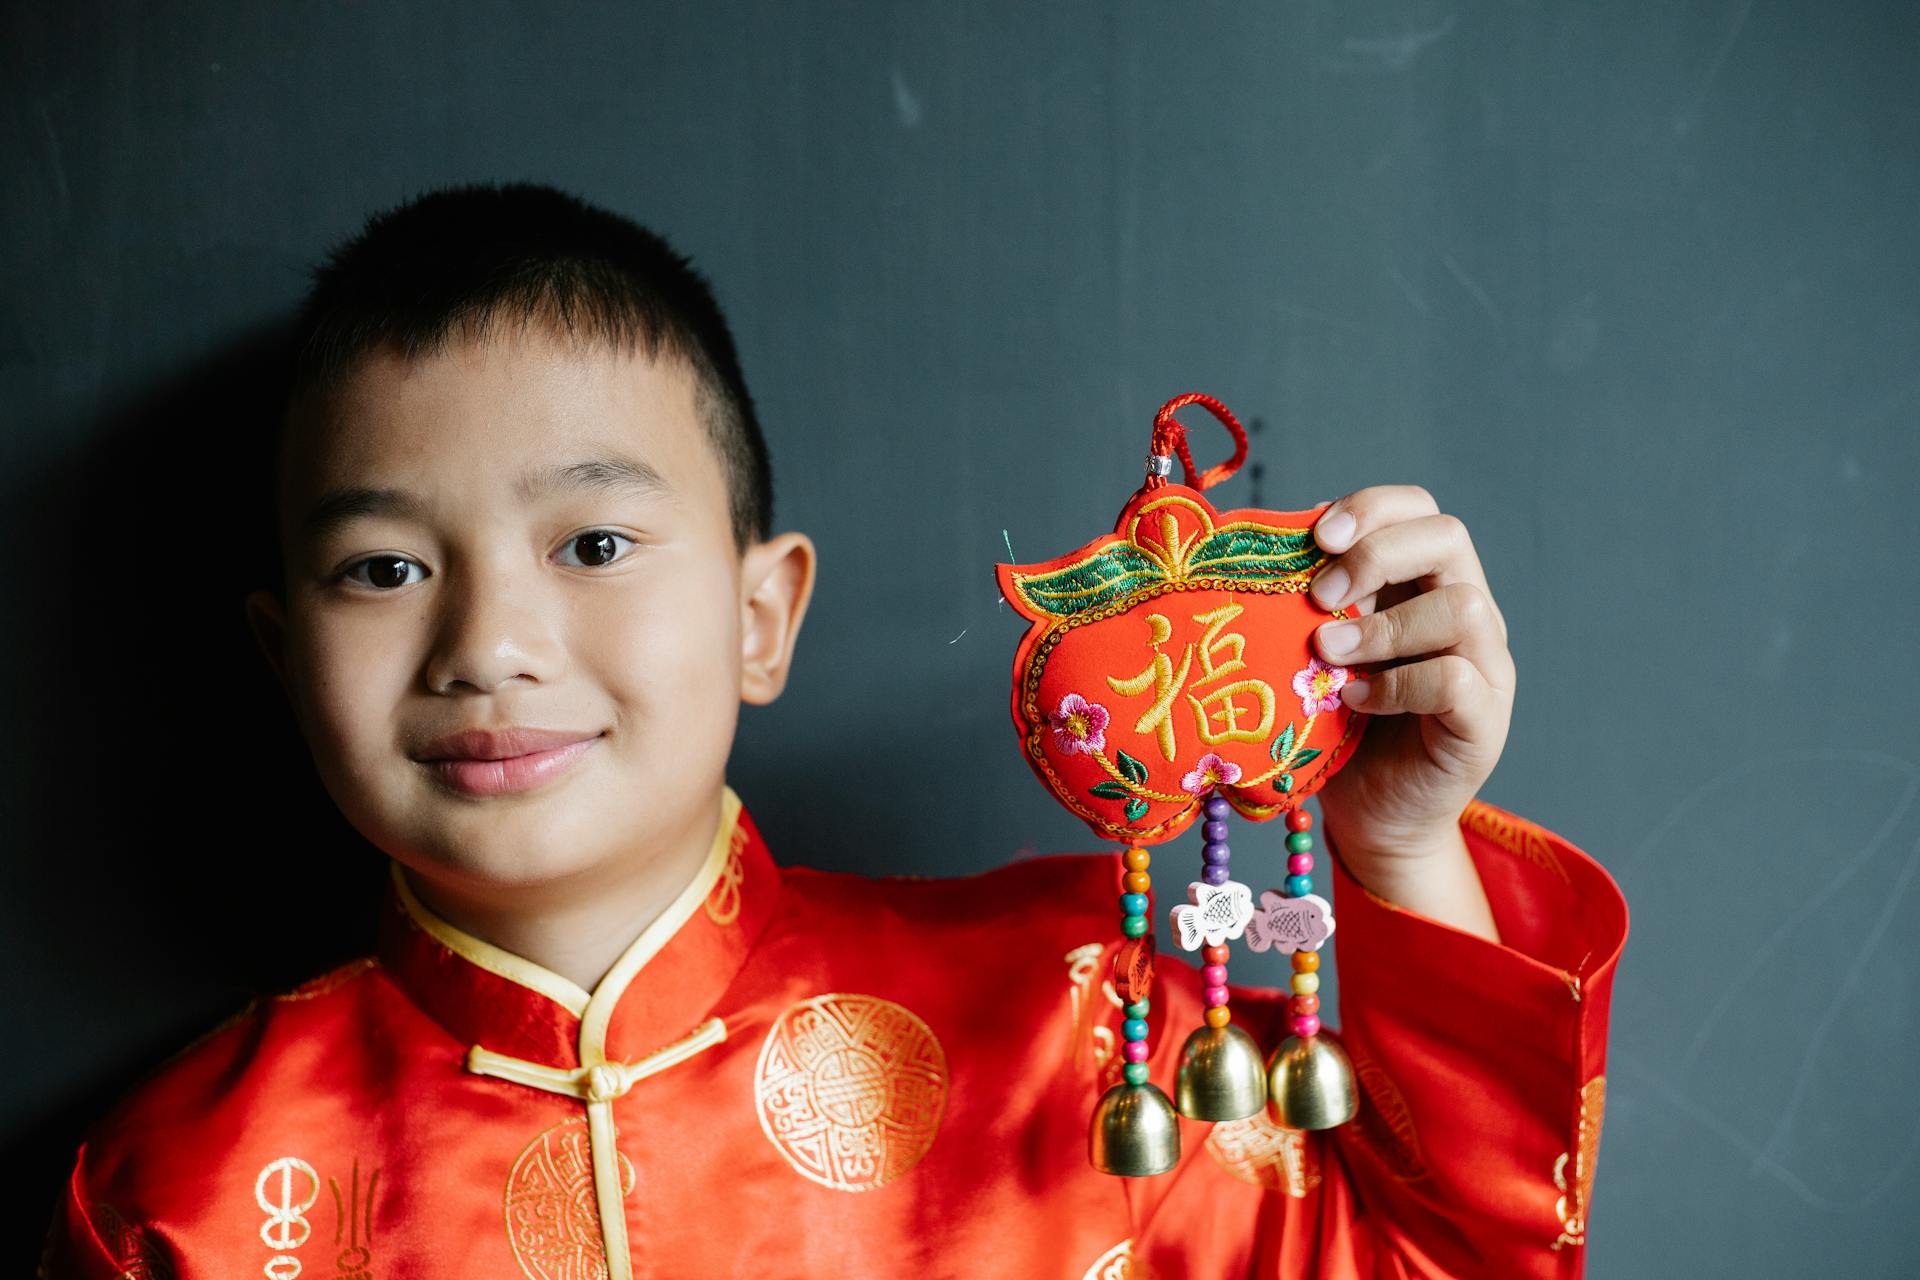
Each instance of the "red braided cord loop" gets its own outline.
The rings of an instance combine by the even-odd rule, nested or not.
[[[1236,472],[1245,460],[1248,449],[1247,435],[1240,422],[1220,401],[1204,393],[1190,392],[1175,397],[1162,406],[1156,415],[1152,437],[1151,453],[1160,456],[1177,455],[1182,463],[1188,487],[1204,490],[1226,479]],[[1197,403],[1205,408],[1225,426],[1235,441],[1235,451],[1227,461],[1215,465],[1202,472],[1197,469],[1188,446],[1186,429],[1174,416],[1178,409]],[[1156,488],[1168,483],[1164,477],[1149,475],[1144,487]]]

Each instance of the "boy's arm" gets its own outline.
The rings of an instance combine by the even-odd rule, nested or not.
[[[121,1280],[125,1277],[176,1276],[183,1274],[159,1244],[139,1223],[128,1221],[108,1203],[94,1200],[86,1185],[83,1172],[87,1147],[80,1146],[62,1201],[51,1220],[36,1274],[39,1280]]]
[[[1577,1277],[1583,1273],[1585,1229],[1604,1109],[1606,1036],[1612,980],[1629,923],[1625,899],[1605,869],[1562,837],[1478,799],[1464,811],[1459,823],[1497,924],[1499,944],[1390,903],[1358,884],[1330,847],[1337,927],[1332,943],[1339,982],[1340,1042],[1353,1060],[1361,1095],[1359,1115],[1345,1126],[1314,1135],[1325,1182],[1318,1207],[1270,1195],[1262,1213],[1254,1275],[1289,1278],[1351,1273],[1301,1253],[1304,1221],[1315,1218],[1322,1242],[1351,1232],[1354,1259],[1395,1260],[1404,1274],[1423,1277]]]

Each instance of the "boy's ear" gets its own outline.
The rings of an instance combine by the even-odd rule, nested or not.
[[[816,567],[816,550],[806,535],[790,531],[748,548],[742,556],[741,700],[758,706],[774,701],[784,689],[797,635],[812,592]]]
[[[249,626],[263,655],[273,670],[284,692],[288,692],[285,665],[285,648],[286,626],[284,608],[278,598],[268,591],[257,590],[246,596],[245,608]]]

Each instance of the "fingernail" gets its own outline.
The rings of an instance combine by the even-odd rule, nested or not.
[[[1356,526],[1354,517],[1347,511],[1338,511],[1320,518],[1315,527],[1316,535],[1323,548],[1337,552],[1345,549],[1353,537]]]
[[[1315,596],[1324,606],[1333,607],[1341,603],[1349,587],[1349,576],[1343,568],[1335,567],[1326,570],[1315,578],[1312,589]]]
[[[1346,704],[1350,706],[1357,706],[1364,702],[1370,694],[1370,683],[1364,680],[1350,680],[1341,688],[1341,695]]]
[[[1322,648],[1331,655],[1341,655],[1351,650],[1357,645],[1359,638],[1359,628],[1355,623],[1339,622],[1326,625],[1319,630]]]

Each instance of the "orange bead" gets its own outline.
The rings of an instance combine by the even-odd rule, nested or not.
[[[1204,947],[1201,953],[1206,964],[1213,965],[1224,965],[1228,963],[1230,955],[1230,949],[1226,944]]]
[[[1305,950],[1300,950],[1293,953],[1292,960],[1293,970],[1298,973],[1311,973],[1317,971],[1319,964],[1319,955],[1317,951]]]
[[[1219,1006],[1207,1009],[1204,1016],[1207,1026],[1214,1028],[1225,1027],[1230,1022],[1231,1016],[1229,1006]]]
[[[1123,862],[1129,872],[1146,872],[1150,866],[1151,856],[1149,851],[1143,848],[1128,848],[1123,855]]]
[[[1134,893],[1148,893],[1151,887],[1151,878],[1149,874],[1143,871],[1134,871],[1127,874],[1124,878],[1123,882],[1127,891]]]

